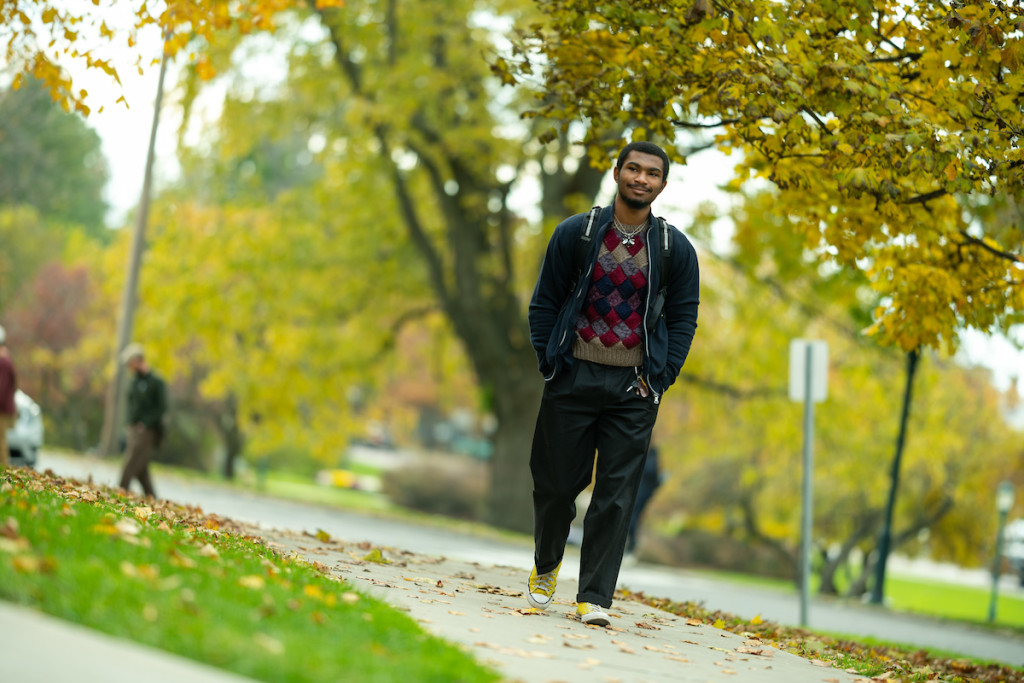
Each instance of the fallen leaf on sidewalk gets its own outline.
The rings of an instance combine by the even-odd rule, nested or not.
[[[502,595],[509,597],[522,597],[522,591],[515,591],[487,584],[475,584],[471,587],[481,592],[489,594]]]
[[[461,616],[465,616],[465,613],[456,611],[454,610],[448,610],[448,613],[452,615]]]
[[[562,636],[567,639],[590,639],[590,635],[585,633],[566,633]]]
[[[509,610],[509,613],[518,615],[523,616],[534,616],[543,615],[543,611],[537,609],[532,607],[528,607],[526,608],[514,608]]]
[[[697,619],[693,618],[690,618],[686,620],[687,625],[694,626],[699,626],[703,625],[703,622]]]
[[[678,656],[674,655],[670,655],[665,657],[666,659],[679,662],[688,663],[689,661],[688,659]]]
[[[767,657],[772,657],[773,653],[771,650],[763,648],[756,648],[744,646],[736,647],[736,653],[756,655]]]
[[[391,564],[391,561],[383,557],[381,550],[378,548],[374,548],[361,559],[365,561],[381,564]]]
[[[600,665],[602,661],[592,658],[588,658],[581,662],[577,666],[577,668],[587,670],[595,667]]]
[[[635,654],[635,650],[623,641],[616,640],[612,640],[611,643],[617,646],[621,652],[628,654]]]
[[[635,625],[640,628],[644,629],[653,630],[661,630],[660,627],[651,624],[646,622],[636,622]]]

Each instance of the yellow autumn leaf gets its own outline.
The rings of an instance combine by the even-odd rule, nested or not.
[[[243,587],[256,590],[260,590],[265,587],[266,583],[262,576],[254,575],[247,575],[239,578],[238,583]]]
[[[391,561],[385,558],[379,548],[374,548],[362,558],[365,561],[381,564],[391,564]]]

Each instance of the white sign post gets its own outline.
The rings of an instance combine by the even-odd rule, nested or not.
[[[801,553],[801,587],[800,620],[801,626],[808,626],[808,615],[811,556],[811,542],[813,531],[813,449],[814,427],[814,403],[824,401],[827,395],[827,342],[795,339],[790,344],[790,361],[789,394],[791,400],[804,402],[804,430]]]

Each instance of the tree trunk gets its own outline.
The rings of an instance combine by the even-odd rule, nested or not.
[[[536,416],[543,382],[538,371],[532,376],[523,376],[495,393],[495,410],[499,424],[494,441],[495,450],[491,463],[491,479],[486,521],[492,525],[532,534],[533,528],[532,493],[533,488],[529,465],[529,460]]]

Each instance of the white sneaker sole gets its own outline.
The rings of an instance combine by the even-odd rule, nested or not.
[[[602,614],[594,614],[592,613],[581,617],[581,621],[585,624],[589,625],[602,626],[602,627],[610,625],[610,618]]]
[[[529,604],[533,607],[540,610],[545,610],[552,604],[553,596],[545,601],[541,601],[534,597],[535,596],[531,592],[527,591],[526,596]]]

